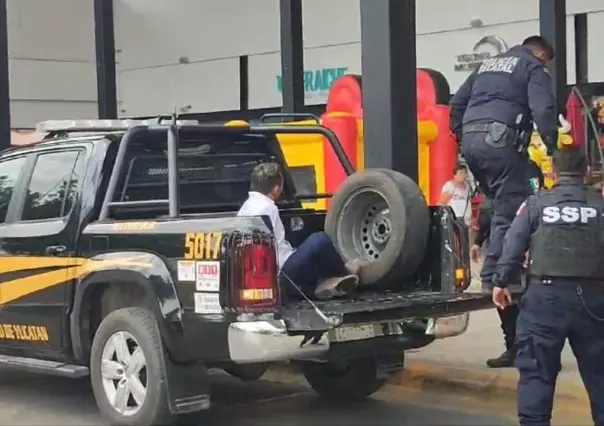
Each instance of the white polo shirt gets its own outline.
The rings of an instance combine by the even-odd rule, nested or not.
[[[269,217],[272,225],[277,245],[277,259],[280,270],[284,263],[295,250],[285,238],[285,229],[279,214],[278,208],[273,200],[261,193],[252,191],[238,212],[236,216],[260,216],[265,215]]]

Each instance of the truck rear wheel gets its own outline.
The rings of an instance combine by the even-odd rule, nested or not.
[[[162,356],[163,348],[155,318],[147,308],[131,307],[111,312],[104,319],[97,330],[92,343],[90,369],[93,392],[101,414],[112,425],[118,426],[151,425],[166,425],[175,420],[168,407],[168,399],[165,382],[165,369]]]
[[[317,393],[326,398],[334,400],[362,400],[379,390],[386,383],[386,379],[378,375],[377,361],[372,358],[359,359],[343,362],[342,364],[336,363],[320,363],[312,362],[303,364],[302,369],[304,375],[308,383]]]
[[[411,276],[416,272],[423,259],[427,245],[430,221],[429,210],[425,199],[418,185],[408,177],[400,173],[384,169],[369,169],[350,176],[341,186],[333,197],[325,222],[325,230],[331,238],[345,260],[361,259],[370,262],[361,272],[361,284],[368,285],[379,283],[388,286],[399,285],[404,278]]]

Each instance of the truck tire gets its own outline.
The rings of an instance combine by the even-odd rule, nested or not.
[[[386,383],[386,379],[378,376],[377,364],[375,358],[363,358],[349,361],[341,365],[330,363],[307,362],[302,365],[302,371],[309,385],[320,395],[331,400],[350,401],[361,400],[366,398],[379,390]]]
[[[90,370],[93,392],[101,414],[112,426],[138,426],[165,425],[172,423],[175,419],[168,407],[168,398],[165,380],[166,373],[162,355],[163,347],[155,318],[147,308],[129,307],[112,312],[106,316],[95,333],[91,351]]]
[[[351,175],[341,186],[332,198],[325,222],[325,230],[332,240],[345,261],[360,259],[370,262],[361,272],[361,285],[379,284],[389,287],[399,284],[416,272],[423,259],[427,245],[430,222],[430,216],[426,201],[421,190],[415,182],[403,174],[388,169],[370,169]]]

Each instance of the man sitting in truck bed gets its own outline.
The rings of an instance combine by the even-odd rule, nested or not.
[[[283,188],[283,178],[278,163],[263,163],[256,166],[252,172],[249,196],[238,212],[238,216],[269,216],[277,244],[277,257],[280,273],[280,285],[283,293],[289,297],[297,299],[301,298],[300,290],[307,298],[328,299],[333,297],[346,295],[355,290],[359,281],[358,275],[361,265],[361,261],[353,261],[345,264],[329,237],[323,232],[317,232],[312,234],[295,250],[285,238],[285,229],[280,217],[275,201],[280,198]]]

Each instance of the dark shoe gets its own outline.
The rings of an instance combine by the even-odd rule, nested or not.
[[[487,359],[486,363],[489,368],[505,368],[514,367],[515,350],[508,349],[502,354],[496,358]]]
[[[352,292],[357,288],[359,280],[358,276],[354,275],[350,275],[342,277],[335,277],[321,280],[315,291],[315,296],[321,300],[328,300],[334,297],[343,296]]]

